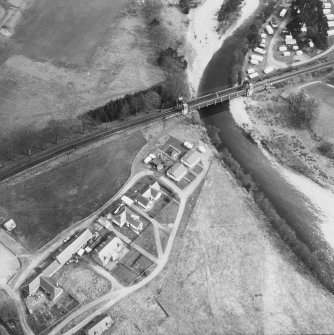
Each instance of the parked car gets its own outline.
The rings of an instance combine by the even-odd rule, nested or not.
[[[274,20],[276,19],[272,19],[269,23],[273,28],[277,28],[278,26],[276,21]]]

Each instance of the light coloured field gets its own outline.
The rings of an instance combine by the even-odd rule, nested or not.
[[[19,268],[20,264],[16,256],[0,243],[0,284],[6,284],[9,279],[14,275]]]
[[[303,333],[322,334],[332,334],[334,330],[334,321],[332,317],[334,310],[334,297],[320,287],[298,262],[294,256],[273,232],[262,215],[254,205],[250,198],[239,188],[218,162],[214,162],[210,170],[185,232],[177,240],[171,260],[159,278],[148,287],[118,304],[110,312],[116,323],[108,334],[281,334]]]

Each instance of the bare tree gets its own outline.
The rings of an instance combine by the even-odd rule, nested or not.
[[[14,135],[14,141],[15,141],[18,148],[22,153],[27,155],[29,156],[31,155],[34,148],[36,148],[39,142],[39,136],[38,132],[34,128],[27,126],[26,126],[17,131]]]

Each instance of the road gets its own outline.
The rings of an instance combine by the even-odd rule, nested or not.
[[[188,186],[184,190],[180,190],[172,181],[165,177],[161,177],[162,182],[175,193],[179,196],[180,202],[177,216],[164,253],[159,257],[156,267],[150,275],[137,284],[130,287],[122,288],[120,290],[111,292],[89,303],[69,316],[48,333],[50,335],[54,335],[61,331],[67,324],[92,308],[102,303],[106,303],[102,307],[98,308],[94,313],[92,313],[86,318],[68,331],[62,334],[67,335],[74,334],[95,317],[99,315],[111,307],[123,298],[143,287],[157,276],[167,263],[178,228],[181,222],[182,216],[188,199],[204,178],[209,168],[212,155],[211,151],[208,150],[204,155],[203,164],[203,170],[197,178]],[[124,190],[128,189],[139,176],[134,176],[134,180],[124,188]]]

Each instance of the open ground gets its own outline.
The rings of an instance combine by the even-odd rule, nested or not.
[[[193,334],[214,333],[225,334],[238,333],[257,334],[261,333],[272,334],[300,333],[327,334],[333,333],[334,325],[332,317],[334,310],[334,298],[317,284],[275,234],[248,195],[243,192],[231,177],[218,162],[214,161],[190,219],[183,222],[169,262],[159,276],[147,287],[120,302],[109,311],[116,322],[107,334]],[[182,227],[187,229],[183,235]]]
[[[9,40],[0,40],[0,48],[3,52],[0,61],[0,104],[2,112],[0,118],[0,126],[1,136],[26,124],[37,127],[45,126],[50,119],[68,119],[83,113],[91,108],[101,105],[113,98],[121,96],[128,92],[143,89],[163,81],[163,74],[152,60],[153,51],[150,45],[144,20],[135,2],[125,2],[120,0],[106,1],[71,0],[67,1],[36,0],[32,6],[28,9],[15,29],[15,33]]]
[[[19,183],[13,184],[2,183],[0,187],[1,191],[0,199],[1,205],[1,222],[12,217],[16,222],[17,226],[13,232],[13,236],[29,249],[35,251],[41,247],[73,223],[91,214],[114,195],[122,186],[129,175],[133,159],[140,148],[144,145],[145,141],[140,133],[136,133],[130,136],[106,144],[84,155],[73,161],[68,162],[59,167],[29,178]]]

